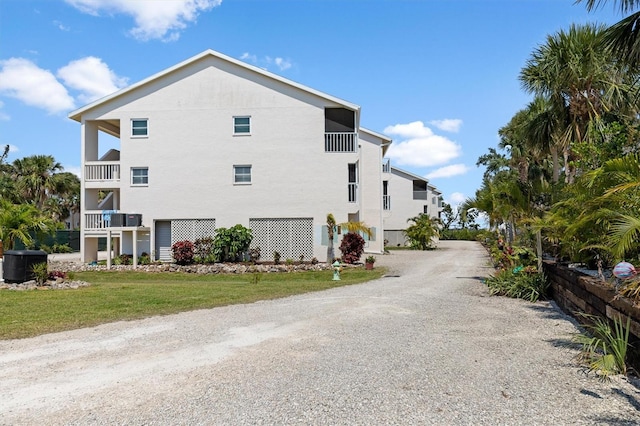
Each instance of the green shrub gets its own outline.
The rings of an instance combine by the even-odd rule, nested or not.
[[[59,244],[55,243],[51,249],[53,253],[72,253],[73,249],[67,244]]]
[[[278,251],[274,251],[273,255],[274,261],[274,262],[276,265],[280,263],[281,255]]]
[[[49,274],[48,269],[48,264],[45,262],[32,265],[31,270],[34,278],[38,285],[44,284],[48,278]]]
[[[252,230],[239,224],[229,228],[221,228],[217,229],[213,244],[213,252],[217,261],[224,262],[235,262],[241,259],[242,254],[248,251],[252,238]]]
[[[624,325],[621,318],[615,318],[613,330],[607,319],[582,313],[580,315],[590,323],[585,326],[586,332],[574,336],[574,342],[582,345],[581,353],[577,356],[579,361],[585,364],[587,372],[593,372],[603,381],[610,380],[611,375],[625,374],[627,370],[626,363],[627,352],[629,345],[630,316]]]
[[[467,228],[463,229],[445,229],[440,231],[440,240],[458,240],[473,241],[477,241],[479,236],[484,235],[484,231],[482,230],[470,229]]]
[[[494,275],[487,278],[485,282],[489,289],[491,295],[498,295],[527,300],[531,302],[535,302],[541,299],[547,299],[548,283],[544,274],[538,273],[529,268],[516,267],[518,268],[501,270]]]

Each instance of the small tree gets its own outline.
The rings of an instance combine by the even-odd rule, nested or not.
[[[213,244],[213,252],[217,261],[224,262],[234,262],[239,260],[241,255],[248,250],[252,240],[252,230],[239,224],[229,228],[221,228],[217,229]]]
[[[180,265],[184,265],[191,264],[194,258],[194,244],[187,240],[179,241],[173,244],[171,248],[173,257],[176,263]]]
[[[327,216],[327,226],[328,238],[327,259],[327,263],[333,263],[335,257],[334,248],[333,243],[334,245],[334,230],[336,223],[334,216],[330,212]]]
[[[439,219],[430,217],[429,215],[423,213],[418,216],[408,219],[408,222],[414,222],[404,232],[410,243],[411,247],[421,250],[427,250],[435,248],[434,241],[435,238],[439,237]]]
[[[355,233],[350,232],[343,236],[342,242],[339,248],[342,253],[342,259],[345,263],[352,264],[359,260],[364,250],[365,241],[361,236]]]

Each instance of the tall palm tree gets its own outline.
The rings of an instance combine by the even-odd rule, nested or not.
[[[565,172],[565,181],[569,183],[575,179],[575,170],[572,165],[572,141],[581,142],[588,137],[588,129],[597,124],[603,113],[611,109],[622,110],[632,105],[630,95],[633,88],[633,75],[607,50],[602,48],[602,41],[605,27],[593,25],[572,25],[568,31],[562,30],[555,34],[547,37],[546,43],[535,50],[520,74],[520,80],[524,89],[539,96],[546,97],[551,104],[554,116],[559,118],[556,122],[560,126],[555,141],[563,152]]]
[[[640,12],[634,12],[629,15],[607,29],[603,41],[606,47],[626,63],[633,68],[638,68],[640,65]],[[622,14],[627,14],[640,7],[640,0],[614,0],[614,6],[619,7]],[[607,2],[607,0],[576,0],[576,3],[586,3],[587,10],[591,11]]]
[[[0,200],[0,240],[3,241],[4,248],[9,250],[13,249],[16,241],[20,240],[27,246],[33,242],[33,235],[39,233],[47,232],[54,229],[54,225],[52,221],[45,218],[35,206],[28,204],[13,204],[5,200]]]
[[[24,202],[34,204],[38,209],[42,209],[48,196],[55,193],[57,184],[55,174],[63,169],[62,165],[54,160],[54,156],[44,155],[36,155],[15,160],[13,164],[17,188]]]

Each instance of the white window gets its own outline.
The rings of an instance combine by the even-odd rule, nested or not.
[[[251,165],[234,165],[234,184],[251,184]]]
[[[131,122],[132,137],[144,137],[148,136],[148,119],[132,119]]]
[[[131,170],[131,185],[136,186],[144,186],[148,185],[148,167],[132,167]]]
[[[234,135],[249,135],[251,132],[251,116],[237,116],[233,117],[234,123]]]

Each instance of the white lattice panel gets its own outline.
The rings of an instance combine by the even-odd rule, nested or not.
[[[250,226],[253,236],[251,247],[259,247],[261,250],[261,260],[272,260],[274,250],[279,252],[283,261],[288,258],[298,260],[302,254],[305,259],[309,260],[314,256],[313,247],[313,218],[261,218],[257,219],[250,219]]]
[[[172,245],[177,242],[187,240],[193,242],[200,238],[211,237],[215,237],[216,224],[215,219],[179,219],[171,221],[171,241]]]

